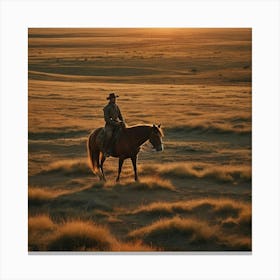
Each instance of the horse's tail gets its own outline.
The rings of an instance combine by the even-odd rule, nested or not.
[[[98,128],[89,135],[87,142],[87,150],[89,162],[91,168],[94,174],[98,176],[101,180],[102,176],[100,170],[100,150],[99,146],[97,142],[97,137],[102,128]]]

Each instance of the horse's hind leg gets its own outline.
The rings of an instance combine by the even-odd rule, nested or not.
[[[133,156],[135,157],[131,157],[131,159],[133,166],[135,178],[135,181],[138,181],[137,165],[137,156]]]
[[[119,182],[120,178],[120,174],[121,174],[122,167],[124,160],[124,159],[119,158],[119,162],[118,175],[116,181],[117,182]]]
[[[106,159],[107,158],[102,155],[100,166],[101,171],[102,175],[102,176],[101,180],[106,181],[105,174],[104,175],[103,165]]]

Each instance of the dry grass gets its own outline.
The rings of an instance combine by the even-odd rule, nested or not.
[[[137,189],[138,190],[147,190],[164,189],[174,191],[175,189],[175,188],[169,180],[165,180],[158,177],[142,177],[139,182],[135,182],[132,184],[133,188]]]
[[[89,188],[87,187],[82,187],[68,190],[62,189],[49,189],[29,186],[28,189],[28,198],[29,206],[33,205],[35,206],[40,205],[46,202],[49,202],[63,195],[75,193],[83,190]]]
[[[35,231],[46,231],[55,229],[56,225],[53,222],[48,215],[44,214],[40,215],[34,216],[33,217],[29,217],[28,222],[29,233]]]
[[[175,191],[175,188],[171,182],[171,181],[164,179],[159,178],[161,177],[155,176],[148,176],[144,177],[141,177],[141,178],[138,182],[124,181],[120,183],[111,183],[109,182],[105,184],[105,187],[110,188],[116,187],[127,188],[141,191],[156,190],[164,190]]]
[[[30,204],[40,204],[46,202],[47,202],[60,196],[61,195],[68,193],[67,191],[63,190],[53,190],[36,187],[30,187],[29,185],[28,192],[28,200]]]
[[[158,202],[143,206],[127,214],[134,215],[142,214],[157,217],[173,217],[171,218],[159,219],[149,225],[133,231],[127,235],[131,238],[142,238],[145,243],[159,247],[163,250],[187,251],[192,250],[251,250],[251,206],[249,203],[236,201],[231,199],[198,199],[196,200],[184,201],[169,203],[171,202]]]
[[[215,224],[193,218],[182,218],[178,216],[168,219],[161,219],[151,224],[132,231],[127,236],[130,241],[124,242],[117,239],[106,227],[96,224],[89,220],[70,220],[60,223],[54,223],[48,215],[40,215],[29,218],[29,251],[112,251],[116,252],[121,251],[133,252],[150,251],[186,251],[229,250],[250,250],[251,246],[250,232],[251,228],[249,212],[244,211],[239,217],[229,217]],[[222,203],[216,208],[223,207]]]
[[[28,64],[29,75],[28,84],[29,184],[35,186],[29,189],[29,216],[38,213],[50,213],[54,220],[44,217],[31,217],[29,224],[29,250],[109,250],[113,251],[162,250],[211,250],[249,247],[251,224],[251,213],[248,206],[229,201],[210,201],[204,196],[221,197],[221,190],[234,198],[251,200],[251,109],[252,105],[251,70],[251,29],[65,29],[29,29]],[[107,102],[106,97],[111,90],[120,95],[118,102],[128,125],[152,123],[162,123],[165,134],[165,149],[163,153],[142,153],[139,157],[139,170],[140,182],[133,183],[133,171],[130,161],[125,162],[121,178],[129,180],[119,184],[97,183],[97,178],[93,176],[86,159],[86,141],[90,131],[104,125],[102,109]],[[163,230],[159,225],[142,240],[142,236],[134,237],[132,243],[124,243],[127,233],[141,226],[149,227],[156,223],[159,217],[172,217]],[[104,169],[108,180],[114,180],[117,174],[117,160],[110,158],[105,162]],[[200,200],[186,201],[201,196]],[[133,210],[127,216],[128,208]],[[89,188],[83,192],[78,189]],[[230,162],[230,166],[223,165]]]
[[[66,160],[61,160],[50,163],[44,170],[43,168],[43,173],[52,173],[57,172],[62,173],[65,175],[83,175],[81,174],[87,175],[91,174],[91,173],[86,160],[84,159],[75,159],[70,160],[68,159]]]
[[[179,163],[157,164],[151,165],[141,166],[142,171],[147,174],[155,173],[166,176],[181,178],[207,178],[219,181],[226,182],[233,182],[238,180],[243,181],[251,181],[251,166],[213,166],[209,164],[201,163],[189,163],[181,162]]]
[[[210,250],[214,251],[237,250],[251,250],[251,238],[248,236],[241,236],[235,233],[223,231],[223,228],[218,224],[210,224],[204,221],[188,218],[174,217],[170,219],[161,219],[147,226],[135,230],[129,233],[128,237],[132,239],[137,238],[142,239],[144,243],[149,244],[154,247],[158,247],[165,251],[206,251]]]
[[[160,220],[148,226],[132,231],[128,236],[132,238],[142,238],[145,243],[153,246],[160,247],[164,250],[169,251],[202,250],[200,249],[206,250],[210,247],[217,244],[219,240],[217,233],[218,229],[214,226],[210,227],[207,223],[190,219],[182,219],[178,217],[175,217],[171,219],[166,219]]]
[[[250,203],[240,202],[235,200],[229,199],[197,199],[193,200],[174,202],[157,202],[147,205],[140,207],[132,212],[131,214],[148,213],[161,213],[159,214],[169,213],[176,214],[184,212],[189,213],[195,213],[199,211],[204,209],[215,214],[223,214],[224,212],[228,212],[232,211],[234,213],[236,212],[241,213],[245,213],[249,216]]]
[[[41,188],[29,187],[28,190],[28,199],[30,203],[39,202],[37,203],[41,202],[48,201],[56,197],[57,195],[57,193],[52,191]]]
[[[160,251],[160,249],[158,248],[152,247],[148,245],[144,244],[143,243],[141,240],[136,240],[132,242],[120,243],[119,244],[117,247],[115,247],[113,251],[118,252],[116,251],[123,252],[147,252],[156,251]]]
[[[226,231],[230,233],[236,233],[237,236],[243,240],[245,239],[251,241],[252,221],[252,216],[251,209],[252,211],[250,204],[246,207],[242,208],[242,211],[236,216],[230,216],[226,217],[220,221],[221,227],[222,227],[224,231]]]
[[[136,240],[132,242],[125,243],[118,240],[113,236],[107,228],[96,224],[91,221],[76,220],[66,221],[58,224],[53,222],[48,215],[40,215],[40,216],[29,217],[29,251],[36,251],[38,250],[43,251],[154,251],[155,249],[147,245],[142,244],[141,240]]]
[[[33,217],[29,217],[28,222],[28,242],[29,250],[32,251],[45,250],[47,245],[48,239],[49,236],[56,230],[57,226],[57,225],[53,223],[53,222],[48,215],[44,214],[40,215],[34,216]]]
[[[233,248],[238,248],[235,250],[239,250],[250,251],[252,247],[252,241],[251,237],[247,237],[235,235],[231,236],[228,236],[226,242],[229,246]]]
[[[190,219],[182,219],[178,217],[175,217],[171,219],[162,219],[148,226],[133,231],[128,235],[131,237],[140,237],[138,236],[144,237],[144,238],[152,233],[157,231],[161,231],[163,232],[170,229],[171,228],[175,228],[181,231],[187,232],[189,231],[192,233],[195,229],[199,234],[201,236],[206,237],[210,237],[213,231],[209,226],[205,223]]]
[[[108,230],[103,227],[94,224],[90,222],[78,221],[71,221],[61,225],[55,233],[50,239],[48,245],[48,250],[55,251],[85,251],[89,250],[94,251],[110,251],[116,242],[117,243],[116,239],[112,236]]]
[[[250,82],[251,64],[251,34],[250,29],[196,29],[115,29],[90,29],[62,30],[34,29],[29,31],[29,68],[31,79],[58,80],[63,81],[69,79],[73,81],[111,82],[128,83],[132,81],[143,84],[168,84],[175,80],[176,84],[194,84],[203,82],[208,84],[241,83]],[[105,64],[108,60],[111,62],[109,67]],[[39,62],[35,59],[40,55],[41,60]],[[219,77],[220,72],[223,76]]]

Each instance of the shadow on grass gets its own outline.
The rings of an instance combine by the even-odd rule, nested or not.
[[[127,235],[129,240],[136,238],[141,238],[143,242],[160,248],[165,251],[222,251],[226,250],[235,251],[251,251],[251,204],[225,198],[223,199],[203,199],[175,202],[157,202],[142,206],[132,211],[127,211],[126,215],[133,217],[138,220],[146,221],[146,225],[132,231]]]
[[[128,238],[132,240],[135,238],[142,239],[145,244],[150,244],[151,246],[158,247],[165,251],[251,251],[251,239],[247,237],[239,237],[232,234],[228,234],[222,231],[218,225],[211,225],[203,221],[194,219],[174,217],[169,219],[163,219],[133,231],[128,234]]]

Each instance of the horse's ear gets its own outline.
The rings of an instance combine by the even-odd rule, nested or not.
[[[159,129],[161,126],[161,124],[159,124],[158,127]]]
[[[154,123],[153,126],[154,129],[156,127]]]

